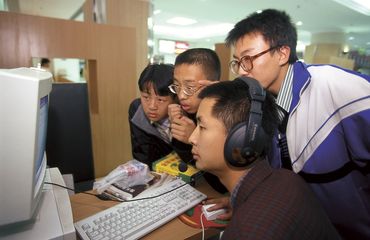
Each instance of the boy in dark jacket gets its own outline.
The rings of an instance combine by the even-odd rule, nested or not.
[[[168,118],[168,105],[176,102],[175,94],[171,93],[168,87],[173,81],[173,65],[165,64],[153,64],[147,66],[143,71],[140,76],[138,83],[141,97],[135,100],[130,104],[129,111],[129,121],[131,136],[132,154],[134,158],[146,164],[152,169],[152,163],[160,158],[165,156],[174,150],[184,161],[190,161],[192,158],[190,146],[178,141],[171,136],[170,129],[170,124]]]

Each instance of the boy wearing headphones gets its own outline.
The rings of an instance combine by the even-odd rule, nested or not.
[[[336,239],[340,238],[318,201],[306,183],[297,175],[288,170],[282,169],[272,169],[265,158],[278,123],[276,108],[272,95],[265,92],[255,79],[243,78],[232,81],[227,81],[214,84],[202,90],[198,96],[201,100],[197,115],[197,126],[188,141],[193,145],[192,151],[197,168],[211,173],[217,176],[231,194],[231,204],[233,215],[229,224],[222,236],[222,239]]]
[[[146,67],[141,74],[138,82],[138,86],[140,91],[140,98],[133,100],[129,108],[129,122],[131,135],[132,153],[134,158],[148,165],[151,170],[153,162],[161,158],[174,151],[185,161],[192,158],[189,146],[172,138],[170,132],[168,114],[168,105],[175,102],[175,95],[167,87],[172,83],[174,66],[167,64],[153,64]]]

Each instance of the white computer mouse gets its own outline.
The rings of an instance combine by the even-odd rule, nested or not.
[[[206,204],[208,205],[203,205],[202,207],[202,211],[207,220],[214,220],[221,214],[222,214],[226,213],[226,209],[220,209],[212,211],[207,211],[207,209],[215,205],[216,204]]]

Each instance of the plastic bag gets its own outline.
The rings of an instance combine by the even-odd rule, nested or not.
[[[126,163],[121,165],[120,165],[111,172],[104,178],[95,182],[93,188],[100,194],[108,188],[113,183],[124,189],[125,188],[141,184],[145,184],[154,178],[151,174],[148,165],[147,165],[136,160],[131,160]]]

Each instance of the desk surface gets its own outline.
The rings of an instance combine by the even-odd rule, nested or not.
[[[117,204],[117,202],[109,201],[103,201],[93,196],[85,194],[80,193],[70,196],[74,222],[78,221]],[[163,240],[186,239],[191,237],[202,231],[201,229],[193,228],[187,225],[182,222],[177,217],[166,224],[145,236],[141,239],[159,239]],[[215,191],[206,183],[205,179],[201,179],[195,186],[198,190],[206,194],[210,198],[216,198],[222,195]]]

